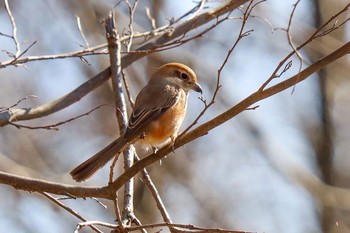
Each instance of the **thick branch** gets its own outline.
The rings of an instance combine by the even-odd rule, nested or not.
[[[259,101],[264,99],[289,88],[304,80],[314,73],[331,63],[344,56],[350,53],[350,41],[332,53],[306,68],[304,70],[290,78],[267,89],[260,91],[254,93],[230,109],[211,120],[201,125],[195,129],[184,135],[175,141],[174,145],[165,146],[156,153],[149,156],[137,162],[128,170],[116,179],[111,186],[117,189],[121,188],[122,185],[144,168],[158,161],[163,158],[173,150],[194,140],[208,133],[209,131],[231,119],[251,106]]]
[[[259,101],[278,93],[291,87],[304,80],[314,73],[340,58],[350,53],[350,41],[337,50],[308,67],[299,73],[288,79],[269,88],[262,91],[257,91],[230,109],[211,120],[203,124],[176,140],[174,145],[168,145],[162,148],[156,153],[149,156],[137,162],[129,169],[120,176],[111,184],[102,188],[96,187],[84,187],[59,184],[36,179],[27,178],[0,172],[0,183],[12,186],[14,188],[32,192],[45,192],[62,195],[70,195],[76,197],[96,197],[100,198],[113,199],[116,190],[120,188],[130,179],[144,168],[158,161],[163,158],[175,149],[196,139],[208,133],[209,131],[231,119],[238,114],[244,111],[250,106]],[[342,203],[338,202],[338,207],[343,208]]]
[[[110,73],[110,68],[108,67],[100,73],[71,92],[53,101],[36,107],[28,108],[12,108],[6,111],[0,113],[0,127],[4,126],[8,124],[13,121],[28,120],[46,116],[56,112],[65,108],[69,106],[74,103],[78,102],[80,99],[99,86],[109,79]]]
[[[53,101],[37,107],[27,108],[22,108],[10,109],[0,113],[0,128],[14,121],[29,120],[49,115],[63,109],[77,102],[87,94],[108,80],[111,73],[110,70],[110,66],[103,71],[71,92]],[[211,11],[206,12],[182,23],[161,34],[155,38],[152,38],[134,52],[124,55],[121,61],[121,68],[124,69],[135,61],[155,51],[156,48],[164,44],[201,26],[222,15],[235,9],[249,0],[230,0],[226,4]]]
[[[21,190],[32,192],[45,192],[60,195],[66,195],[74,197],[92,197],[109,199],[113,198],[113,193],[104,192],[105,189],[98,187],[85,187],[70,185],[56,183],[32,178],[28,178],[21,176],[10,174],[4,172],[0,172],[0,183],[8,185]]]

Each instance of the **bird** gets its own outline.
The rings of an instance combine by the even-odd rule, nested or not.
[[[202,94],[202,89],[197,81],[197,77],[194,71],[190,68],[182,63],[172,62],[159,67],[151,76],[148,83],[138,94],[125,131],[115,140],[106,147],[73,169],[70,174],[75,181],[80,182],[85,181],[93,175],[113,158],[118,155],[130,145],[137,142],[155,147],[165,143],[169,140],[174,141],[186,114],[188,93],[192,90]]]

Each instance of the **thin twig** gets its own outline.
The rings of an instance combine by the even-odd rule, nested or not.
[[[29,126],[15,123],[11,122],[10,125],[12,125],[19,129],[23,128],[30,129],[41,129],[50,130],[54,130],[58,131],[59,130],[58,126],[65,124],[78,119],[80,118],[88,115],[94,111],[102,107],[107,106],[106,104],[102,105],[101,105],[94,108],[85,113],[79,115],[75,117],[73,117],[67,120],[54,124],[42,126]]]
[[[128,23],[129,31],[129,39],[127,43],[127,52],[129,52],[131,51],[131,47],[133,42],[134,33],[133,26],[134,13],[135,13],[138,1],[136,0],[134,0],[133,6],[128,0],[125,0],[126,5],[127,3],[129,14],[129,25]]]
[[[45,192],[39,192],[51,201],[73,215],[74,216],[83,221],[85,222],[88,221],[77,212],[65,205],[56,198],[49,194]],[[99,229],[92,225],[89,225],[90,228],[96,232],[100,233],[104,233],[103,232],[99,230]]]
[[[299,4],[300,0],[296,0],[298,1],[294,4],[293,3],[293,8],[291,13],[289,19],[288,25],[286,30],[287,34],[288,42],[291,47],[292,48],[299,59],[299,68],[298,73],[301,71],[303,63],[303,58],[299,52],[296,48],[292,40],[291,31],[290,33],[292,22],[292,18],[293,20],[294,13],[298,4]],[[285,69],[284,69],[285,71],[282,71],[280,75],[280,76],[287,70]],[[293,93],[295,89],[295,87],[294,85],[292,92]],[[291,68],[291,66],[292,62],[290,61],[289,63]]]
[[[20,59],[20,57],[21,57],[26,53],[28,52],[30,48],[34,46],[37,42],[38,41],[35,41],[29,45],[24,51],[19,53],[20,54],[16,54],[16,57],[12,60],[10,61],[8,65],[13,65],[18,66],[22,63],[17,63],[18,59]],[[1,69],[1,64],[0,67]]]
[[[82,29],[80,17],[77,15],[75,15],[77,22],[78,29],[84,41],[86,46],[85,48],[89,48],[90,47],[87,39]]]
[[[213,94],[211,99],[209,103],[204,99],[201,96],[200,99],[204,104],[204,108],[203,109],[196,118],[179,136],[180,137],[189,131],[193,126],[197,124],[199,120],[205,113],[215,102],[218,93],[221,86],[220,81],[221,77],[221,73],[222,71],[229,59],[234,50],[242,39],[250,34],[253,30],[244,31],[246,26],[247,21],[252,11],[256,5],[252,5],[254,1],[251,1],[248,5],[246,10],[241,12],[243,13],[242,21],[238,37],[237,38],[229,50],[221,66],[218,70],[218,73],[216,81],[216,86]],[[261,3],[262,1],[258,2]]]
[[[17,58],[20,54],[21,53],[20,44],[17,37],[17,28],[15,20],[12,14],[11,10],[9,6],[8,0],[4,0],[5,6],[6,11],[10,19],[12,25],[13,31],[12,40],[13,38],[16,47],[16,51],[15,58]]]
[[[254,232],[240,231],[236,231],[227,229],[215,228],[208,228],[200,227],[189,224],[185,224],[167,223],[155,223],[153,224],[145,224],[141,226],[136,226],[125,228],[129,231],[134,231],[139,230],[143,228],[149,228],[164,227],[181,228],[186,230],[188,230],[184,232],[206,233],[212,233],[216,232],[223,233],[252,233]]]
[[[190,19],[195,18],[200,12],[200,11],[204,9],[205,3],[208,1],[206,0],[200,0],[197,5],[192,11],[193,12],[189,18]]]
[[[172,222],[163,202],[159,194],[157,189],[152,180],[149,174],[146,169],[142,169],[141,171],[142,177],[143,182],[144,182],[150,191],[153,197],[156,202],[157,207],[161,214],[164,222],[167,223],[171,224]],[[138,156],[136,154],[135,156],[135,161],[139,161],[140,160]],[[173,229],[169,228],[170,231],[173,231],[171,230]]]
[[[286,68],[286,65],[284,65],[295,53],[303,48],[317,38],[325,36],[324,32],[326,31],[329,34],[330,30],[325,29],[330,23],[331,22],[336,19],[342,14],[348,10],[350,6],[350,2],[341,10],[331,17],[321,26],[306,40],[300,45],[296,47],[279,63],[269,78],[263,83],[259,89],[259,91],[263,91],[272,80],[276,78],[280,77],[283,72],[279,75],[277,75],[278,71],[282,68],[283,64]],[[344,25],[344,23],[350,19],[350,17],[340,24],[340,26]],[[334,24],[333,27],[331,28],[334,28]]]
[[[22,102],[30,98],[38,98],[37,96],[33,95],[30,95],[26,96],[18,100],[16,103],[9,107],[0,107],[0,111],[9,110],[12,108],[16,107],[17,106]]]
[[[87,187],[68,185],[56,183],[38,179],[24,177],[3,172],[0,171],[0,183],[11,186],[17,189],[32,192],[46,192],[59,195],[70,195],[76,197],[92,197],[103,198],[113,200],[115,196],[115,190],[119,190],[129,179],[133,177],[144,168],[158,161],[163,158],[175,149],[196,139],[197,139],[216,127],[231,119],[251,106],[262,100],[281,92],[306,79],[316,72],[340,58],[350,53],[350,42],[348,42],[337,49],[330,54],[320,59],[300,72],[300,75],[295,75],[286,80],[281,82],[261,91],[258,90],[228,110],[194,129],[176,140],[173,145],[167,145],[151,155],[144,158],[137,162],[129,169],[122,174],[114,181],[107,186],[103,187]],[[334,196],[338,196],[330,199],[322,199],[324,205],[332,206],[336,208],[344,208],[349,209],[350,207],[348,198],[349,194],[343,196],[339,193],[346,193],[349,191],[339,188],[334,188],[340,192]],[[334,202],[340,196],[339,202],[335,203]]]
[[[15,120],[28,120],[46,116],[69,106],[78,101],[90,92],[108,80],[111,73],[109,67],[98,74],[69,93],[51,102],[32,108],[13,109],[13,114],[8,112],[0,113],[0,127],[4,126]],[[137,50],[146,51],[142,53],[130,53],[124,56],[121,61],[123,70],[133,62],[155,51],[151,50],[159,44],[163,44],[189,32],[205,24],[214,19],[215,21],[221,15],[225,15],[226,13],[232,11],[248,0],[237,0],[235,1],[229,1],[217,8],[209,12],[205,12],[199,15],[195,18],[184,22],[176,26],[172,27],[171,31],[161,33],[155,36],[137,49]],[[67,56],[72,56],[76,58],[77,54],[68,54],[62,55],[61,53],[60,58],[64,58]],[[0,62],[0,69],[7,65]],[[44,55],[44,59],[53,59],[53,56],[45,57]],[[20,59],[15,62],[24,62],[25,59]],[[78,55],[80,56],[85,55],[84,51]],[[93,47],[87,50],[90,51],[95,49]]]
[[[156,29],[156,22],[155,18],[151,15],[150,8],[148,7],[146,7],[146,15],[149,20],[150,20],[153,31],[154,30]]]
[[[134,101],[131,95],[131,93],[129,85],[127,80],[126,75],[123,69],[122,71],[121,75],[122,73],[123,82],[125,89],[128,100],[131,106],[131,108],[134,108]]]
[[[87,226],[92,227],[90,226],[97,225],[107,227],[113,229],[118,229],[119,227],[118,225],[105,223],[106,222],[96,221],[84,221],[86,222],[79,223],[76,228],[74,232],[75,233],[79,233],[79,232],[82,228]]]
[[[113,183],[109,185],[110,188],[117,189],[121,188],[124,183],[132,177],[133,177],[144,168],[158,161],[163,158],[175,149],[192,141],[206,134],[211,130],[231,119],[259,101],[269,97],[289,88],[298,83],[308,78],[310,75],[340,58],[346,55],[350,52],[350,42],[348,42],[330,54],[319,60],[303,70],[298,74],[286,80],[272,86],[262,91],[258,90],[228,110],[180,137],[177,137],[174,144],[169,144],[158,150],[158,151],[137,162],[129,169],[119,176]]]

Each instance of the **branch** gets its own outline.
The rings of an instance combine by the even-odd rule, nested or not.
[[[166,156],[175,149],[180,147],[206,134],[211,130],[231,119],[251,106],[259,101],[283,91],[304,80],[314,73],[340,58],[350,53],[350,41],[329,55],[324,57],[297,74],[288,79],[262,91],[259,90],[254,93],[236,105],[225,112],[198,127],[184,135],[176,139],[175,143],[172,145],[167,145],[156,152],[135,163],[132,167],[117,178],[110,186],[112,188],[118,189],[122,187],[122,185],[144,168],[158,161]]]
[[[76,198],[81,197],[83,198],[88,197],[93,197],[100,198],[109,199],[113,198],[113,194],[105,188],[97,187],[84,187],[72,185],[61,184],[33,178],[28,178],[3,172],[0,171],[0,183],[11,186],[16,189],[19,189],[24,191],[33,192],[41,192],[39,193],[45,192],[60,195],[66,195],[71,196]]]
[[[157,207],[159,210],[165,223],[171,224],[172,222],[168,213],[162,200],[159,195],[158,191],[145,167],[141,172],[142,176],[142,180],[146,185],[147,186],[156,202]],[[140,160],[136,155],[135,157],[135,161],[139,161]],[[172,232],[172,228],[168,229]]]
[[[281,76],[286,70],[287,67],[288,69],[288,64],[286,65],[285,66],[284,70],[279,74],[277,74],[278,72],[281,68],[287,61],[289,59],[300,50],[308,44],[310,43],[317,38],[327,35],[327,34],[345,24],[350,18],[347,19],[339,25],[337,26],[333,25],[331,29],[325,29],[330,23],[338,17],[349,9],[350,5],[350,3],[344,7],[344,8],[334,15],[320,27],[306,40],[303,43],[297,47],[291,46],[293,47],[293,51],[288,54],[278,65],[275,69],[270,77],[262,85],[259,90],[259,91],[263,91],[270,82],[274,79]],[[295,4],[291,14],[289,22],[291,22],[294,11],[296,6]],[[287,33],[288,34],[289,32],[289,28]],[[290,25],[287,27],[290,28]]]
[[[14,56],[15,60],[19,56],[21,52],[20,48],[20,44],[17,37],[17,28],[14,17],[13,16],[11,10],[9,6],[8,0],[4,0],[5,4],[5,8],[8,15],[10,19],[13,29],[13,35],[11,37],[14,41],[16,48],[16,54]]]
[[[43,117],[49,115],[65,108],[69,106],[74,103],[78,102],[80,99],[99,86],[109,79],[110,75],[110,68],[107,68],[93,78],[84,83],[77,88],[71,92],[53,101],[36,107],[26,108],[11,108],[7,111],[0,113],[0,127],[4,126],[14,121],[27,120]]]
[[[209,103],[207,103],[207,101],[200,97],[200,100],[204,103],[204,107],[203,109],[191,124],[179,135],[180,137],[189,131],[193,126],[197,124],[199,120],[211,106],[215,103],[219,90],[221,87],[220,80],[221,82],[221,74],[223,69],[226,65],[234,50],[237,46],[240,41],[247,36],[249,36],[252,31],[253,33],[253,29],[246,31],[245,30],[246,25],[247,21],[251,14],[253,9],[259,4],[263,2],[264,1],[260,1],[253,5],[254,1],[251,1],[248,5],[246,10],[245,11],[241,10],[243,14],[242,21],[238,37],[237,38],[234,42],[230,49],[228,51],[224,59],[224,60],[218,70],[217,75],[216,86],[211,99]]]
[[[6,112],[0,113],[0,128],[14,121],[28,120],[46,116],[63,109],[77,102],[90,92],[108,80],[111,73],[110,66],[71,92],[53,101],[37,107],[12,109]],[[210,11],[203,13],[172,28],[151,39],[137,49],[136,52],[130,53],[122,57],[121,62],[121,68],[123,69],[127,67],[135,61],[149,54],[160,45],[164,44],[201,26],[217,18],[218,17],[235,9],[249,0],[231,0],[222,6]]]
[[[288,79],[262,91],[257,91],[230,109],[209,121],[203,124],[177,139],[173,145],[167,145],[156,152],[137,162],[129,169],[117,178],[114,182],[107,186],[103,187],[85,187],[60,184],[37,179],[23,177],[0,172],[0,183],[8,185],[21,190],[33,192],[46,192],[61,195],[68,195],[76,197],[93,197],[109,199],[113,199],[115,191],[119,189],[130,179],[144,168],[158,161],[163,158],[175,149],[180,147],[206,134],[211,130],[231,119],[251,106],[259,101],[283,91],[304,80],[314,73],[340,58],[350,53],[350,42],[348,42],[332,53],[324,57],[297,74]],[[343,203],[338,203],[340,208],[344,208],[340,205]]]
[[[79,16],[77,15],[75,15],[77,22],[78,29],[85,43],[87,49],[88,48],[90,47],[87,39],[84,33],[81,25],[81,21]]]
[[[56,198],[49,194],[45,192],[42,192],[41,194],[57,205],[64,209],[68,212],[70,213],[79,219],[85,222],[88,221],[84,218],[78,213],[65,205],[60,201]],[[90,229],[91,227],[95,232],[102,233],[104,233],[103,232],[99,230],[99,229],[92,225],[90,225]]]

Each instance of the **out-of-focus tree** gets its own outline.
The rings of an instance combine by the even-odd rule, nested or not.
[[[347,74],[350,62],[344,57],[350,50],[348,30],[349,4],[343,1],[250,1],[244,0],[218,1],[73,1],[5,1],[1,3],[0,18],[0,81],[2,85],[0,97],[0,183],[1,211],[0,231],[17,232],[72,232],[79,222],[77,231],[136,231],[167,230],[173,232],[232,232],[236,229],[255,232],[349,232],[346,212],[350,209],[347,176],[348,115]],[[68,172],[83,160],[100,150],[119,135],[115,111],[117,106],[110,79],[116,80],[112,72],[121,68],[129,113],[133,99],[155,69],[165,63],[172,61],[183,62],[194,69],[205,92],[199,100],[192,96],[183,130],[192,124],[192,128],[174,142],[152,153],[136,145],[137,153],[143,159],[124,171],[123,159],[119,159],[115,171],[116,177],[109,182],[109,169],[105,168],[84,184],[74,183]],[[106,39],[105,25],[113,19],[108,16],[113,11],[121,53],[108,51],[113,42]],[[130,192],[123,190],[127,186],[136,188]],[[110,64],[110,57],[121,62]],[[135,184],[129,182],[135,176]]]

